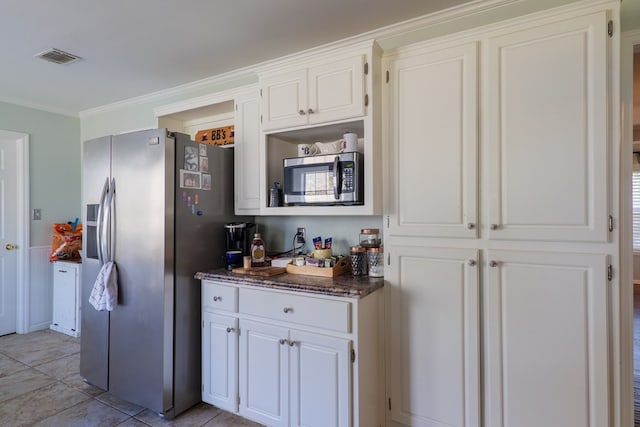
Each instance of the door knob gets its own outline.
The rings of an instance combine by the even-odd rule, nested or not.
[[[16,245],[9,243],[7,245],[6,243],[5,249],[9,251],[12,250],[16,249],[17,247]]]

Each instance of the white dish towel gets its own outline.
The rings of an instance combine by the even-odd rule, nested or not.
[[[117,304],[118,290],[117,268],[113,261],[104,263],[97,277],[89,299],[89,301],[97,311],[101,311],[105,310],[112,311]]]

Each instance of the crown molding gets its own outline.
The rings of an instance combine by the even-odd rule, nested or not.
[[[80,118],[78,112],[67,110],[62,109],[48,105],[25,102],[24,100],[15,99],[8,97],[0,97],[0,102],[20,107],[37,110],[43,112],[60,115],[67,116],[73,118]]]

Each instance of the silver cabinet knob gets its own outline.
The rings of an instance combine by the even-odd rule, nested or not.
[[[307,114],[313,114],[314,112],[314,110],[310,108],[309,108],[307,112],[309,113]]]
[[[301,109],[300,111],[299,109],[299,115],[305,115],[306,113],[305,111]]]
[[[280,345],[283,345],[288,343],[288,340],[284,339],[280,339],[279,341]]]
[[[221,301],[222,298],[219,296],[214,296],[213,299],[214,303],[215,302]]]
[[[467,225],[467,229],[472,230],[475,228],[475,223],[469,222]]]
[[[491,224],[490,226],[490,230],[496,230],[498,229],[498,225],[496,224]]]
[[[235,332],[235,328],[227,327],[226,332],[227,330],[227,333]]]
[[[470,259],[470,261],[469,259],[467,263],[469,267],[470,266],[472,267],[477,265],[476,260]]]
[[[489,266],[492,267],[496,267],[498,266],[498,262],[493,260],[489,261]]]
[[[284,307],[286,308],[283,308],[283,312],[285,313],[289,313],[293,311],[293,308],[288,307]]]
[[[296,341],[289,341],[288,345],[291,347],[293,347],[298,344],[300,343]]]

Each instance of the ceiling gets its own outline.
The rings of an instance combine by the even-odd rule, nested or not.
[[[470,1],[466,0],[192,0],[173,1],[143,0],[2,0],[0,11],[3,18],[0,28],[0,51],[3,55],[0,70],[0,101],[68,114],[76,114],[81,111],[184,84],[348,37]],[[33,57],[51,46],[81,57],[80,62],[58,65]]]

